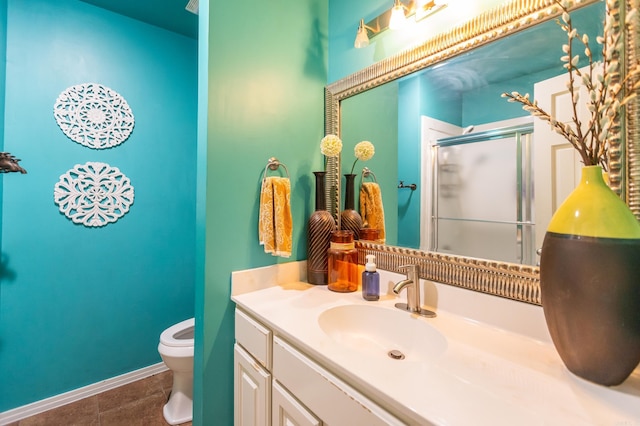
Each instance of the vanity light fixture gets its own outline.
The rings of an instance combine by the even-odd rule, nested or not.
[[[391,10],[391,15],[389,21],[389,29],[394,30],[398,30],[404,27],[406,23],[407,19],[405,14],[405,10],[407,10],[406,6],[399,0],[394,0],[394,5]]]
[[[417,0],[415,10],[415,21],[417,22],[425,18],[446,7],[449,3],[445,0]]]
[[[369,45],[369,31],[374,35],[380,31],[377,30],[369,26],[364,23],[364,19],[361,19],[359,24],[357,33],[354,45],[355,48],[363,48]]]
[[[371,38],[388,29],[396,30],[403,27],[407,20],[413,16],[416,22],[417,22],[431,15],[447,6],[448,0],[410,0],[406,4],[399,0],[394,0],[394,4],[392,8],[387,10],[372,20],[366,23],[361,18],[354,44],[355,48],[362,48],[368,46]]]

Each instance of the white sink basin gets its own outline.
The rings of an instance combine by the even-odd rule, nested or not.
[[[318,319],[320,327],[332,340],[348,349],[366,353],[370,357],[379,357],[396,360],[398,352],[403,355],[397,362],[423,362],[441,355],[446,349],[447,345],[445,337],[436,329],[427,322],[430,320],[396,309],[376,306],[358,305],[347,305],[331,308],[321,313]]]

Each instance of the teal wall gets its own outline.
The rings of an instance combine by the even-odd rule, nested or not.
[[[197,96],[197,41],[117,15],[76,0],[8,0],[8,12],[4,149],[18,156],[29,174],[3,174],[2,253],[5,270],[0,285],[0,412],[162,361],[156,348],[160,333],[168,326],[194,315],[196,138]],[[135,114],[136,126],[129,139],[117,148],[94,150],[70,141],[58,127],[53,116],[53,103],[66,87],[85,82],[97,82],[113,88],[125,98]],[[77,164],[98,160],[117,167],[129,177],[135,189],[135,201],[129,213],[116,222],[95,230],[75,224],[62,215],[53,201],[53,188],[60,175]]]
[[[319,147],[324,128],[324,87],[327,81],[327,0],[294,0],[233,2],[210,0],[208,7],[208,29],[207,130],[207,137],[199,137],[199,155],[206,154],[206,164],[199,160],[198,174],[206,176],[198,188],[198,226],[204,228],[204,238],[196,256],[204,265],[203,282],[196,285],[196,310],[197,332],[194,425],[231,425],[233,421],[233,304],[230,300],[231,271],[306,259],[306,221],[312,212],[314,192],[312,172],[322,168],[323,160]],[[265,254],[258,242],[257,223],[260,179],[270,156],[278,157],[288,168],[292,183],[293,253],[290,259],[284,259]]]
[[[384,206],[385,228],[386,243],[397,245],[398,216],[397,209],[388,207],[398,205],[397,179],[398,175],[398,137],[399,133],[398,112],[398,84],[391,83],[345,100],[342,105],[342,120],[341,137],[343,142],[342,159],[342,174],[350,173],[355,159],[354,147],[359,142],[365,140],[371,141],[375,148],[375,154],[373,158],[365,162],[359,161],[355,164],[354,172],[357,176],[355,180],[355,207],[359,211],[359,192],[362,179],[362,170],[365,166],[372,170],[380,187]],[[344,205],[344,190],[342,190],[342,208]],[[373,181],[372,176],[365,181]],[[342,178],[343,186],[346,178]]]
[[[4,140],[4,130],[5,102],[6,72],[6,60],[7,12],[7,0],[0,0],[0,150],[3,150]],[[3,180],[0,179],[0,210],[1,212],[2,206]],[[2,263],[1,244],[0,246],[0,285],[2,278]],[[0,286],[0,308],[2,305],[2,287]],[[0,228],[0,242],[2,239],[1,225]],[[0,342],[0,351],[1,349],[1,340]]]
[[[203,415],[204,399],[224,397],[224,393],[227,389],[226,384],[217,389],[207,389],[206,395],[204,387],[204,373],[205,359],[204,355],[205,339],[204,315],[205,307],[204,294],[205,272],[207,260],[205,248],[206,244],[207,198],[207,166],[208,158],[207,154],[209,103],[209,0],[203,0],[199,2],[198,27],[198,116],[197,120],[196,197],[195,284],[195,320],[193,404],[193,425],[203,425]]]
[[[421,187],[420,173],[421,167],[421,124],[420,115],[424,107],[423,103],[431,98],[421,96],[423,91],[422,87],[425,83],[422,79],[412,78],[400,83],[398,106],[399,125],[398,132],[398,166],[399,174],[396,182],[403,181],[406,185],[415,184]],[[398,240],[396,245],[407,247],[418,247],[420,223],[419,215],[420,203],[420,190],[413,190],[404,188],[395,190],[398,194]]]
[[[520,104],[508,102],[500,95],[505,92],[517,91],[523,94],[528,93],[533,95],[534,83],[562,74],[562,68],[551,68],[542,71],[517,78],[492,84],[473,90],[462,93],[462,107],[461,105],[462,117],[461,126],[464,127],[471,125],[490,123],[495,121],[527,116],[530,114],[523,110]],[[477,107],[482,104],[482,108]]]
[[[398,189],[398,238],[397,245],[405,247],[420,248],[420,226],[422,181],[421,176],[422,153],[421,140],[421,117],[426,116],[457,125],[461,126],[463,113],[462,108],[462,96],[449,90],[444,89],[428,77],[422,76],[412,76],[402,80],[400,84],[398,107],[398,112],[400,125],[398,131],[398,168],[401,172],[398,178],[408,185],[415,183],[418,187],[414,192],[409,189]]]
[[[329,65],[328,82],[334,82],[356,71],[372,64],[388,56],[388,45],[390,37],[380,35],[375,38],[368,47],[360,49],[354,49],[354,42],[360,18],[367,22],[392,6],[393,2],[389,0],[328,0],[329,6]]]

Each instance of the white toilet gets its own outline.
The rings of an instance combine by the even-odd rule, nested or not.
[[[158,350],[165,364],[173,373],[173,381],[172,390],[168,402],[164,405],[163,414],[166,421],[171,425],[175,425],[191,421],[192,417],[193,374],[194,340],[195,319],[191,318],[167,328],[161,335]]]

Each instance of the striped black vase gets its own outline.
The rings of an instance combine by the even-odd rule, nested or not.
[[[345,174],[346,181],[345,188],[345,196],[344,209],[341,214],[340,226],[342,230],[348,230],[352,231],[355,239],[359,239],[360,230],[362,227],[362,219],[360,214],[355,210],[354,205],[355,191],[354,187],[356,174]]]
[[[326,210],[325,195],[325,180],[326,172],[313,172],[315,176],[315,210],[311,215],[308,220],[307,257],[307,281],[312,284],[321,285],[326,285],[328,282],[328,261],[327,252],[330,246],[331,233],[336,229],[336,224],[332,215]]]

